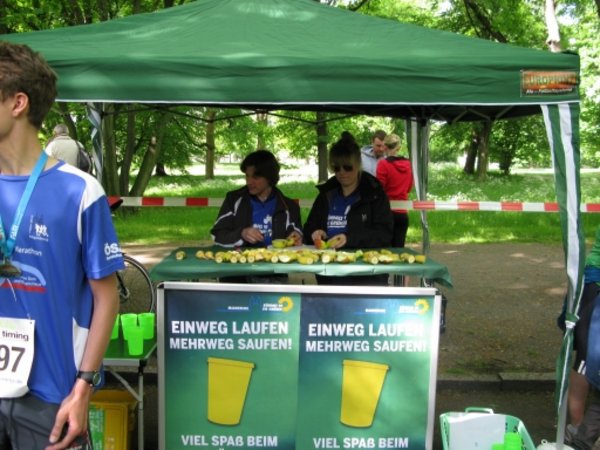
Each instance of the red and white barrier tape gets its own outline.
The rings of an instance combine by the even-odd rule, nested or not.
[[[392,209],[450,211],[493,211],[516,212],[559,212],[558,204],[554,202],[501,202],[479,201],[391,201]],[[184,197],[108,197],[111,203],[119,199],[123,200],[122,206],[137,207],[221,207],[224,198]],[[580,211],[586,213],[600,213],[600,204],[596,203],[581,204]],[[299,206],[308,208],[312,206],[313,200],[298,199]]]

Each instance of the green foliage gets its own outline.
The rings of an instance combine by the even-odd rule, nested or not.
[[[545,127],[541,116],[534,116],[518,119],[514,119],[495,122],[492,131],[492,137],[490,141],[490,151],[491,159],[498,162],[501,170],[508,175],[512,166],[521,167],[549,167],[551,163],[551,154],[546,136]]]
[[[440,122],[432,124],[430,136],[430,162],[456,162],[467,150],[469,143],[469,139],[471,132],[472,124],[466,123],[446,124]]]
[[[427,4],[429,2],[416,2],[413,0],[396,0],[392,1],[386,0],[371,0],[364,3],[357,11],[368,15],[394,19],[406,23],[410,23],[433,28],[436,28],[436,18]],[[353,9],[351,4],[350,8]]]
[[[600,167],[600,161],[600,24],[600,12],[591,1],[577,2],[574,11],[576,19],[574,23],[570,41],[574,49],[581,55],[581,91],[582,99],[581,128],[582,164],[591,167]]]
[[[555,213],[470,212],[464,211],[432,211],[427,214],[432,242],[464,243],[473,242],[528,242],[561,243],[559,216]],[[430,169],[428,199],[433,200],[541,202],[556,202],[553,174],[548,170],[536,172],[531,171],[505,176],[498,172],[491,172],[487,182],[479,182],[466,175],[455,165],[436,165]],[[114,218],[119,237],[123,243],[155,243],[168,242],[179,243],[210,240],[210,230],[219,210],[215,207],[165,207],[159,208],[146,207],[142,208],[122,208]],[[151,196],[166,196],[224,198],[226,192],[242,185],[243,181],[234,164],[224,169],[220,166],[219,171],[230,175],[219,175],[213,180],[206,180],[201,176],[188,175],[152,178],[148,192]],[[316,195],[315,181],[310,179],[298,180],[298,175],[290,176],[284,171],[280,187],[288,196],[298,199],[314,199]],[[600,203],[600,178],[597,172],[581,173],[582,203]],[[420,212],[410,211],[410,224],[407,243],[416,244],[421,242]],[[582,222],[588,241],[593,242],[595,230],[600,223],[600,214],[582,214]],[[308,209],[302,208],[302,219],[308,217]]]
[[[532,48],[545,48],[544,2],[528,0],[480,0],[476,1],[404,0],[335,1],[327,2],[354,10],[360,5],[356,12]],[[206,161],[206,127],[209,109],[203,107],[169,106],[172,117],[166,126],[161,126],[160,113],[166,106],[116,105],[115,137],[116,171],[124,167],[131,173],[120,173],[123,179],[135,176],[150,145],[153,136],[164,135],[159,162],[165,165],[168,172],[182,172],[191,164]],[[317,149],[314,112],[274,112],[267,116],[237,109],[215,110],[216,159],[228,157],[234,162],[259,146],[268,148],[280,156],[284,167],[293,157],[315,162]],[[563,47],[577,51],[581,57],[581,89],[582,101],[581,124],[581,164],[596,168],[600,163],[600,28],[597,6],[592,0],[572,0],[557,2]],[[6,0],[2,3],[3,15],[0,25],[0,33],[20,32],[98,22],[156,10],[192,0],[165,1],[143,0],[128,2],[113,0],[91,3],[87,0],[61,1]],[[498,164],[508,174],[513,167],[548,166],[550,157],[540,115],[535,118],[495,123],[490,143],[490,161]],[[403,135],[403,122],[387,118],[359,116],[342,116],[327,114],[327,146],[335,141],[344,129],[352,132],[362,146],[370,143],[372,130],[380,128]],[[472,124],[443,125],[433,124],[430,155],[433,162],[454,162],[466,152],[472,135]],[[91,149],[90,126],[84,106],[78,103],[54,108],[41,131],[42,140],[47,140],[55,123],[71,120],[77,129],[77,138]],[[127,121],[135,110],[135,123],[128,142]]]

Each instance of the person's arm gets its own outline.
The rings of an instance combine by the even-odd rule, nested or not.
[[[94,299],[93,304],[93,315],[79,371],[98,371],[102,363],[119,307],[116,275],[114,274],[98,280],[89,280]],[[76,378],[71,392],[62,402],[56,416],[56,420],[49,439],[54,445],[49,446],[46,450],[60,450],[66,448],[74,439],[87,431],[89,403],[93,389],[86,381]],[[64,426],[68,426],[67,432],[59,442]]]
[[[329,208],[326,195],[324,193],[320,193],[315,200],[305,223],[303,232],[304,236],[304,243],[310,245],[314,244],[313,237],[313,233],[317,230],[326,230],[327,215]]]
[[[383,160],[377,164],[376,171],[376,177],[382,185],[383,189],[387,192],[388,174],[388,165],[387,161]]]
[[[235,200],[233,193],[227,193],[216,220],[211,230],[211,234],[215,243],[224,246],[240,246],[244,244],[242,233],[243,229],[249,225],[244,223],[239,216],[239,210],[236,211],[236,201],[242,202],[243,198],[238,196]],[[237,205],[238,209],[241,205]]]
[[[292,239],[295,241],[295,245],[301,245],[303,237],[303,232],[302,228],[301,219],[300,207],[296,202],[292,201],[287,201],[288,205],[289,223],[286,231],[288,239]]]

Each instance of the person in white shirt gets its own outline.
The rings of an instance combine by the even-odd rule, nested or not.
[[[53,137],[46,147],[45,151],[49,156],[53,156],[54,158],[65,162],[77,168],[79,146],[80,144],[69,136],[68,127],[64,124],[57,124],[53,130]]]
[[[369,173],[374,176],[376,176],[376,170],[378,162],[386,157],[386,148],[384,144],[384,140],[386,136],[386,132],[382,130],[378,130],[373,133],[372,144],[361,149],[362,170]]]

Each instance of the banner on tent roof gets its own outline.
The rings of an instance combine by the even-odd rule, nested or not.
[[[521,70],[521,96],[550,95],[560,95],[575,93],[578,85],[578,75],[576,71],[547,71]]]

